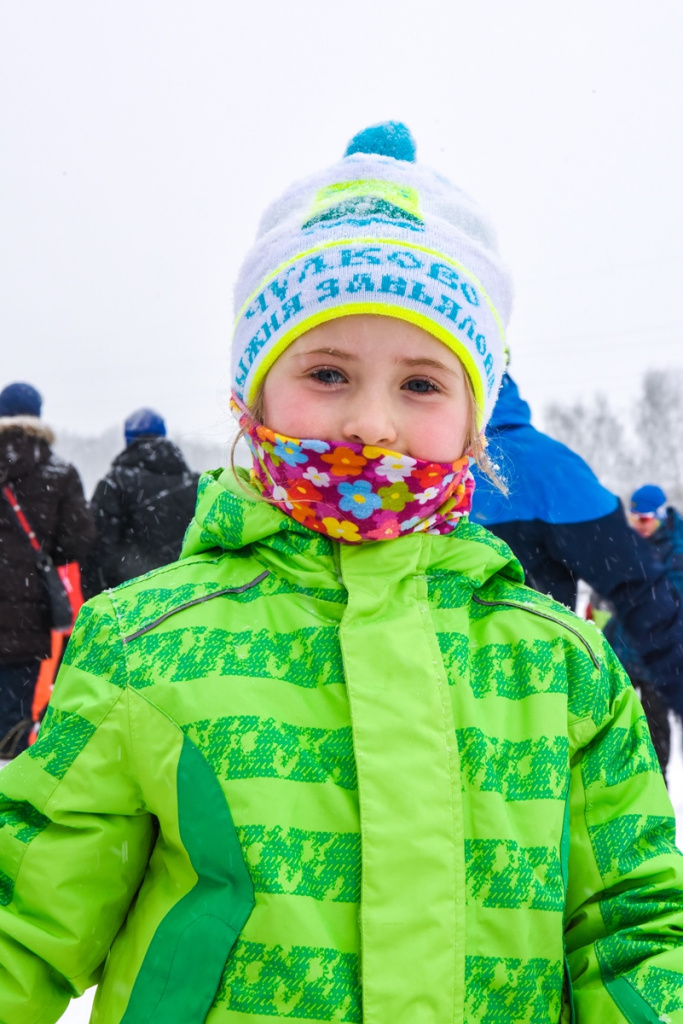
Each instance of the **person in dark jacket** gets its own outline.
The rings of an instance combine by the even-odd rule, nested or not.
[[[97,530],[97,538],[86,576],[86,586],[90,596],[178,559],[185,531],[194,513],[199,475],[189,469],[178,447],[166,438],[166,427],[163,418],[153,410],[144,408],[131,414],[125,422],[125,449],[114,459],[110,471],[97,485],[92,501]]]
[[[626,627],[663,701],[679,713],[683,712],[683,608],[680,596],[647,544],[628,525],[620,499],[603,487],[585,462],[564,445],[534,429],[528,404],[521,399],[515,381],[506,373],[488,430],[490,458],[509,490],[506,496],[474,465],[476,484],[471,517],[507,542],[524,567],[528,584],[573,608],[576,602],[577,582],[580,577],[613,605],[621,622]]]
[[[94,526],[84,496],[80,478],[75,468],[57,457],[51,450],[55,435],[40,419],[42,400],[35,388],[25,383],[13,383],[0,391],[0,757],[13,756],[25,747],[31,726],[31,703],[41,661],[51,655],[51,622],[44,583],[36,568],[37,556],[1,488],[9,486],[43,549],[59,565],[84,559],[94,539]]]
[[[648,484],[637,489],[631,496],[628,520],[630,525],[647,543],[658,562],[663,566],[669,580],[679,592],[683,594],[683,519],[673,506],[668,506],[665,492],[657,485]],[[639,690],[657,754],[664,772],[668,763],[670,752],[670,729],[667,710],[653,686],[648,668],[644,663],[628,631],[616,614],[606,624],[604,632],[635,687]]]

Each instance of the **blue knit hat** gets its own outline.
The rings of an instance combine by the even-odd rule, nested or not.
[[[161,415],[149,408],[141,408],[132,413],[125,421],[125,439],[127,445],[142,437],[166,437],[166,423]]]
[[[631,497],[630,510],[634,515],[649,516],[662,520],[666,517],[666,504],[667,500],[665,492],[658,486],[649,484],[641,487],[634,491]]]
[[[42,405],[42,396],[34,387],[27,383],[17,382],[6,386],[0,393],[0,416],[14,416],[25,415],[40,417]]]

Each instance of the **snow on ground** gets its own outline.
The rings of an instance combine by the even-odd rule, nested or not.
[[[680,718],[671,715],[671,754],[668,769],[669,792],[676,815],[677,829],[677,845],[683,851],[683,731]]]
[[[64,1024],[88,1024],[94,994],[94,990],[89,990],[80,999],[72,1001],[67,1010],[60,1020]]]
[[[680,720],[672,716],[672,752],[668,770],[669,782],[669,790],[676,815],[677,827],[677,844],[683,851],[683,731]],[[88,1024],[94,994],[94,990],[90,990],[80,999],[72,1001],[68,1009],[61,1019],[61,1024]]]

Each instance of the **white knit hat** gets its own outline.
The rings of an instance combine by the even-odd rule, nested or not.
[[[247,404],[253,402],[268,370],[288,345],[317,324],[342,316],[364,313],[392,316],[418,325],[448,346],[461,360],[471,378],[482,428],[493,410],[504,367],[504,331],[509,318],[512,296],[510,275],[498,255],[496,235],[487,217],[467,195],[430,169],[415,162],[415,145],[406,126],[391,121],[355,135],[342,160],[316,175],[293,185],[265,211],[254,246],[242,266],[236,288],[236,321],[232,349],[232,383],[237,396]]]

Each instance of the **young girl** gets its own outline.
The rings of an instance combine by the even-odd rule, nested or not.
[[[206,474],[180,561],[102,595],[83,608],[38,742],[2,773],[0,1019],[14,1024],[55,1022],[71,996],[99,982],[93,1019],[102,1024],[254,1024],[269,1018],[378,1024],[683,1022],[683,896],[672,814],[638,701],[601,635],[551,600],[525,588],[518,564],[504,544],[466,520],[471,496],[468,454],[484,461],[480,435],[493,407],[503,368],[503,327],[509,314],[510,286],[489,225],[468,197],[416,162],[411,138],[404,126],[389,124],[357,135],[342,162],[289,190],[268,212],[240,279],[233,353],[234,403],[255,459],[251,475],[230,469]]]

